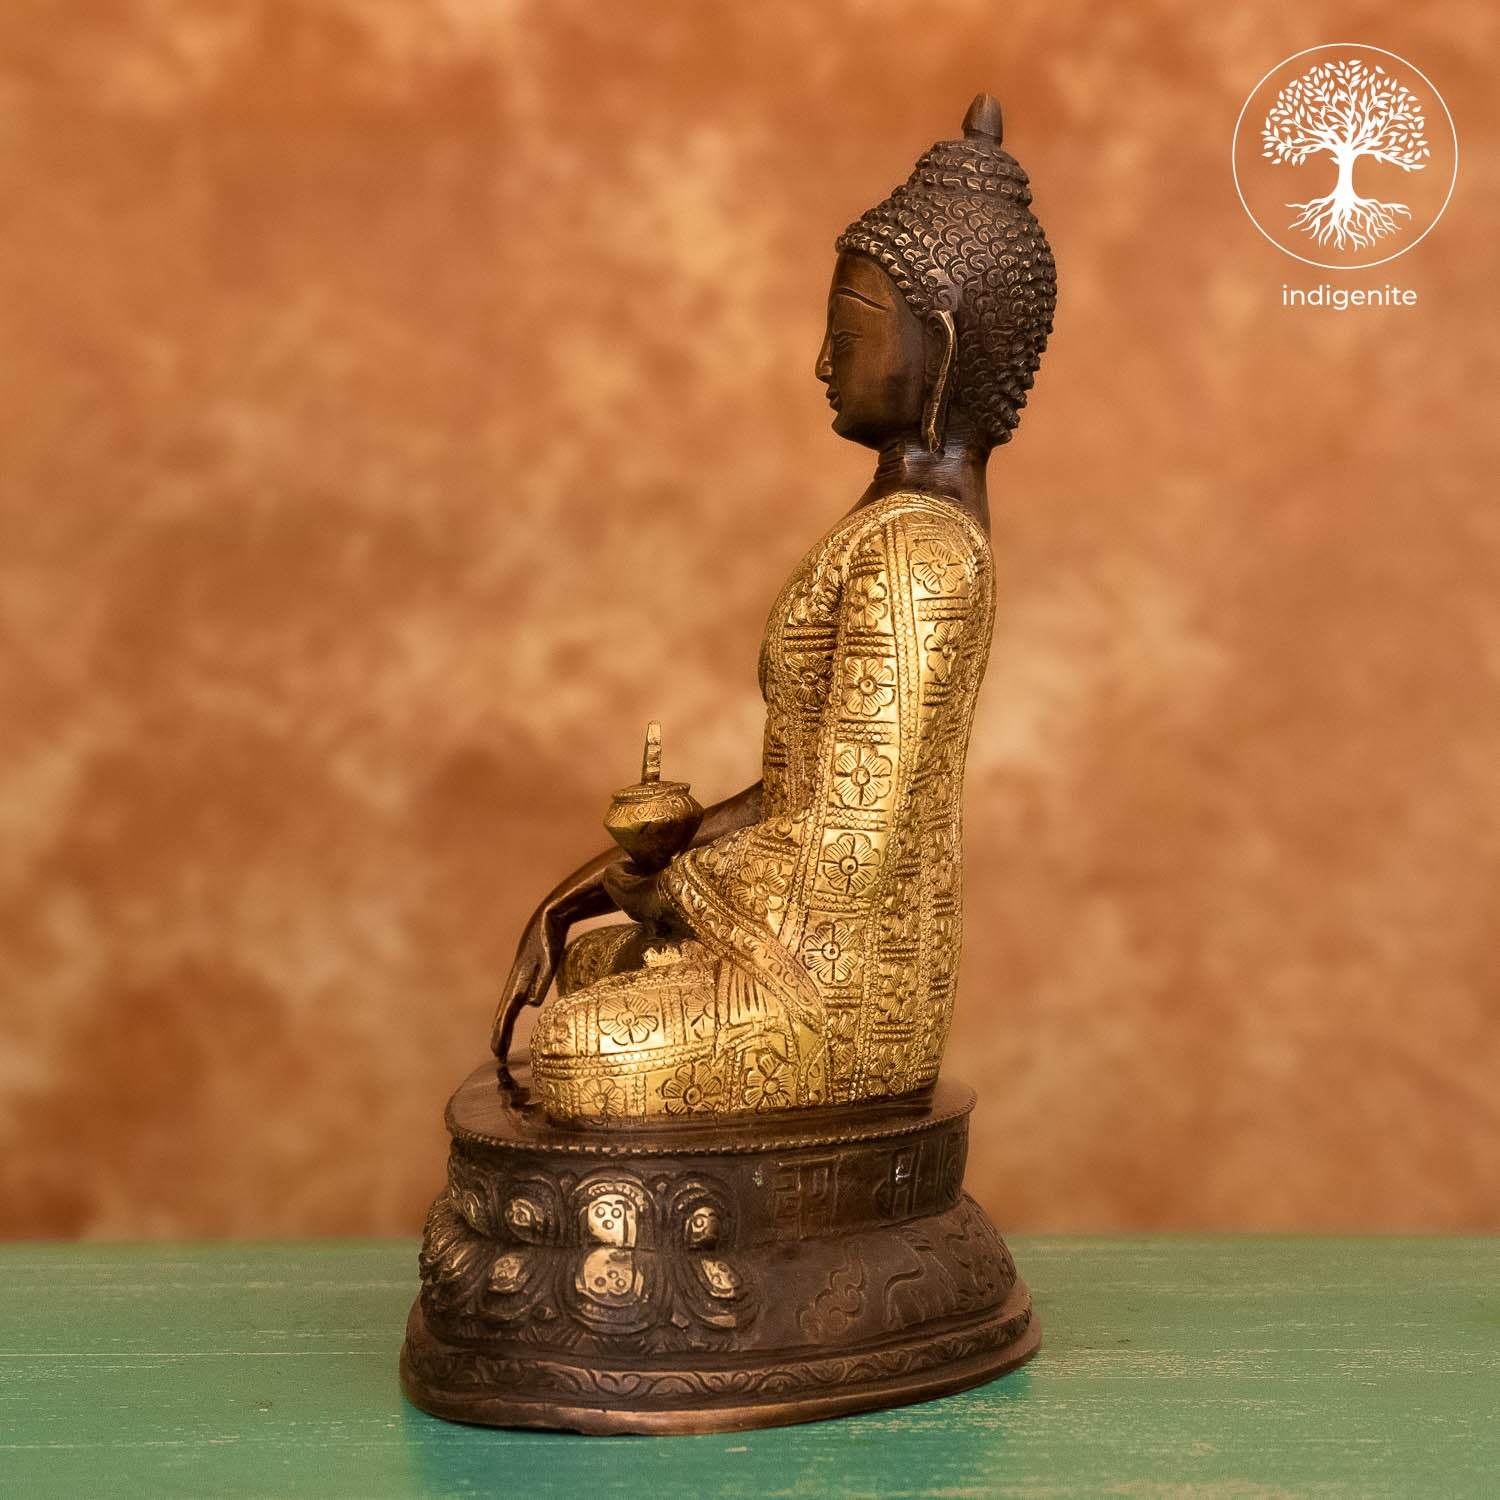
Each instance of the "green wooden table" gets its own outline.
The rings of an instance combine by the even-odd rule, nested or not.
[[[508,1433],[448,1426],[407,1407],[396,1388],[396,1352],[415,1281],[415,1241],[257,1245],[0,1247],[0,1496],[240,1495],[610,1497],[981,1497],[1005,1495],[1500,1496],[1500,1239],[1015,1238],[1011,1243],[1044,1319],[1044,1350],[1030,1367],[976,1392],[898,1411],[760,1433],[659,1439]]]

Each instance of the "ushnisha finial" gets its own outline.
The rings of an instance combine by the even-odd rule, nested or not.
[[[966,138],[987,137],[997,145],[1001,144],[1003,128],[1002,110],[998,101],[990,94],[982,92],[975,96],[963,120],[963,130]]]

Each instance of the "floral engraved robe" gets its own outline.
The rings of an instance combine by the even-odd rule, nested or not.
[[[643,967],[611,974],[610,958],[638,928],[605,928],[574,943],[561,979],[562,994],[544,1010],[533,1039],[534,1077],[548,1112],[568,1119],[753,1110],[858,1100],[909,1092],[935,1081],[951,1018],[961,933],[961,795],[965,753],[993,626],[995,580],[987,536],[966,511],[934,497],[898,492],[855,510],[835,525],[798,566],[772,608],[760,658],[766,710],[763,820],[679,855],[664,874],[665,890],[695,939],[648,953]]]

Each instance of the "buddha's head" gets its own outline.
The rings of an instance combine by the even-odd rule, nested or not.
[[[936,452],[952,429],[982,451],[1011,438],[1051,329],[1055,298],[1055,271],[1050,247],[1030,208],[1029,179],[1001,144],[1001,111],[993,97],[979,95],[964,120],[964,139],[938,143],[921,158],[906,183],[848,227],[837,241],[838,258],[829,299],[828,327],[816,370],[836,411],[833,427],[840,435],[874,448],[911,435]]]

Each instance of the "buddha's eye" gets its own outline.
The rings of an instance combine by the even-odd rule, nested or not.
[[[833,345],[837,348],[847,347],[851,343],[858,340],[859,334],[852,330],[840,330],[833,336]]]

